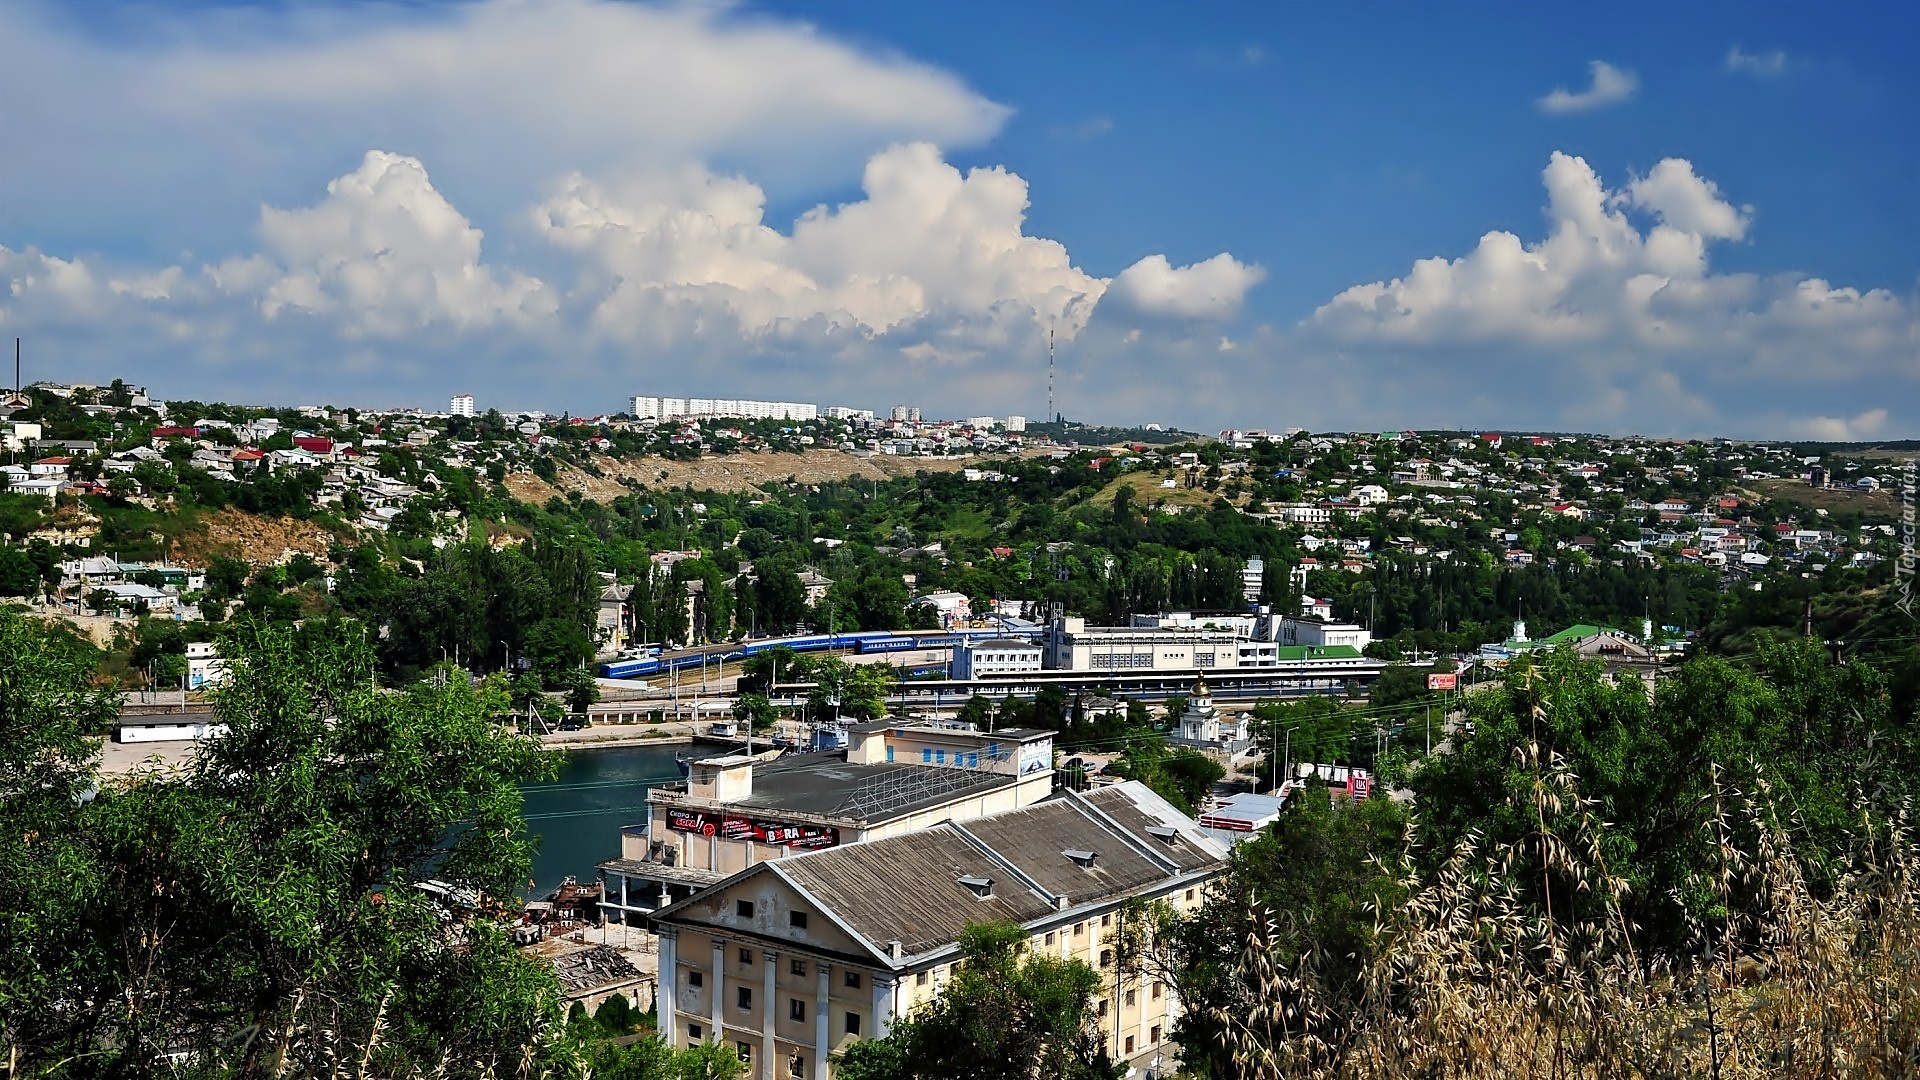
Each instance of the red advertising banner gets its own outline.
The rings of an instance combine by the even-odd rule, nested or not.
[[[1427,679],[1427,687],[1428,691],[1445,690],[1453,690],[1457,688],[1458,680],[1457,674],[1451,673],[1444,674],[1428,674]]]
[[[735,815],[722,815],[709,812],[669,808],[667,823],[672,830],[706,836],[718,836],[732,840],[745,840],[800,849],[831,847],[838,844],[838,830],[830,827],[776,822]]]

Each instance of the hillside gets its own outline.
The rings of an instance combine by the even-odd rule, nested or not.
[[[621,460],[600,455],[591,460],[605,476],[595,477],[569,464],[559,464],[554,485],[526,471],[509,475],[504,483],[517,499],[542,504],[550,497],[578,491],[591,500],[606,501],[630,490],[616,478],[626,478],[650,488],[677,489],[690,486],[697,491],[729,493],[757,490],[765,483],[792,481],[805,485],[857,478],[883,481],[922,472],[952,472],[975,467],[1007,455],[985,455],[965,457],[907,457],[884,455],[861,457],[833,450],[811,450],[801,453],[750,453],[704,456],[690,460],[649,457]]]

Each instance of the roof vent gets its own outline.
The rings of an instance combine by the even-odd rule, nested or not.
[[[990,878],[968,875],[958,877],[958,882],[973,892],[976,897],[982,899],[991,898],[993,894],[993,882]]]
[[[1151,836],[1170,846],[1176,846],[1180,837],[1177,828],[1165,825],[1154,825],[1147,828],[1147,833]]]
[[[1082,869],[1092,869],[1098,854],[1092,850],[1068,849],[1061,853]]]

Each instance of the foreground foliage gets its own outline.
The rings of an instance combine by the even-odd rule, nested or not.
[[[1763,660],[1768,682],[1713,661],[1676,679],[1669,702],[1600,680],[1597,669],[1561,658],[1536,671],[1521,670],[1472,710],[1480,726],[1458,753],[1415,770],[1420,809],[1404,823],[1380,804],[1296,805],[1268,838],[1238,850],[1223,889],[1198,919],[1164,925],[1162,951],[1191,1011],[1176,1031],[1189,1070],[1216,1077],[1635,1077],[1912,1076],[1920,1065],[1920,859],[1896,775],[1874,755],[1897,755],[1907,733],[1875,719],[1872,672],[1837,670],[1792,650]],[[1832,725],[1859,725],[1852,752]],[[1630,762],[1614,746],[1622,740],[1642,748]],[[1723,766],[1717,753],[1749,752]]]
[[[1013,925],[981,924],[964,931],[960,943],[962,957],[940,997],[896,1025],[886,1038],[856,1042],[837,1059],[835,1076],[841,1080],[1003,1080],[1116,1080],[1125,1072],[1111,1062],[1094,1018],[1092,999],[1100,987],[1100,976],[1083,962],[1027,953],[1027,932]]]
[[[731,1052],[674,1053],[652,1041],[623,1048],[563,1028],[554,973],[511,946],[506,921],[531,864],[517,784],[553,767],[535,741],[505,732],[493,720],[505,705],[486,684],[378,690],[367,637],[347,623],[237,630],[222,646],[233,675],[216,697],[226,734],[206,743],[190,768],[175,776],[149,770],[119,784],[97,785],[85,728],[113,715],[117,702],[91,688],[90,658],[55,647],[60,639],[16,615],[0,612],[0,975],[0,1060],[11,1076],[63,1076],[626,1076],[641,1080],[726,1080],[739,1070]]]

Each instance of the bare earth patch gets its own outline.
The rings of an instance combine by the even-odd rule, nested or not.
[[[254,565],[278,563],[300,551],[320,559],[325,556],[335,538],[326,528],[313,522],[284,517],[274,518],[257,516],[231,509],[204,513],[200,517],[199,528],[180,537],[172,552],[172,559],[180,565],[203,567],[216,555],[240,557]]]
[[[860,457],[832,450],[814,450],[802,454],[760,453],[706,456],[686,462],[648,456],[623,460],[597,456],[593,464],[606,476],[593,477],[571,466],[561,465],[556,484],[549,484],[530,473],[510,474],[504,484],[518,500],[539,504],[552,497],[578,491],[591,500],[606,501],[630,491],[618,478],[629,478],[652,489],[675,489],[691,486],[694,490],[727,493],[755,490],[767,482],[811,484],[854,478],[884,480],[926,472],[950,472],[970,468],[990,468],[993,461],[1005,460],[1009,455],[928,458],[885,455]]]

